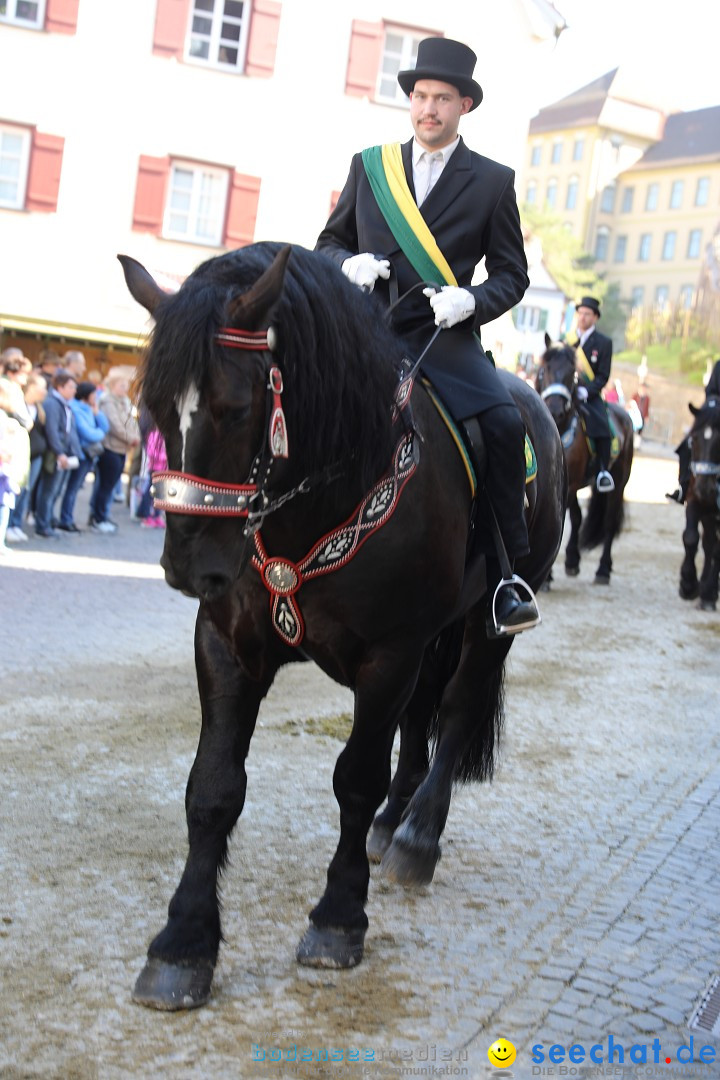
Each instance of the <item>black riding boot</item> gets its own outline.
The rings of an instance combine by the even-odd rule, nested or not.
[[[614,490],[615,485],[609,470],[611,451],[611,440],[609,436],[595,437],[595,442],[600,465],[596,481],[596,489],[601,493],[605,494]]]
[[[486,569],[488,604],[486,619],[486,630],[488,637],[495,638],[509,636],[537,626],[541,621],[535,597],[527,583],[513,573],[513,563],[509,564],[510,576],[507,568],[503,576],[499,559],[492,556],[486,556]],[[521,597],[518,587],[527,595]]]

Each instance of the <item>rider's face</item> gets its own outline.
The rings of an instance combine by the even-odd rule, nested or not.
[[[598,319],[597,314],[588,307],[579,306],[576,312],[576,319],[578,331],[582,333],[586,330],[595,325]]]
[[[456,87],[440,81],[423,79],[417,81],[410,96],[411,106],[411,120],[417,141],[426,149],[433,151],[445,147],[454,141],[457,136],[460,117],[469,111],[472,105],[472,98],[462,96]]]

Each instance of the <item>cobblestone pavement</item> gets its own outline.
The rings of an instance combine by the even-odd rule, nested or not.
[[[321,888],[338,833],[331,774],[341,743],[333,736],[338,716],[351,708],[350,696],[307,664],[282,672],[264,705],[249,761],[249,795],[223,886],[225,936],[210,1006],[195,1013],[169,1017],[132,1006],[128,995],[150,937],[159,929],[185,854],[182,795],[198,732],[191,646],[194,604],[166,588],[156,567],[162,536],[129,523],[122,507],[117,536],[65,538],[52,549],[37,540],[6,560],[2,574],[0,774],[0,952],[3,1035],[0,1045],[0,1077],[169,1078],[464,1076],[472,1078],[549,1076],[720,1077],[720,1064],[698,1058],[703,1046],[720,1053],[720,1039],[687,1027],[691,1012],[720,966],[720,697],[718,693],[720,615],[698,611],[677,598],[682,513],[661,501],[673,478],[673,461],[640,454],[633,471],[629,527],[616,546],[614,579],[608,590],[592,586],[593,556],[578,579],[565,579],[559,566],[553,591],[541,597],[544,625],[515,644],[508,664],[506,738],[494,784],[456,791],[433,885],[412,893],[388,884],[372,871],[366,961],[351,973],[299,970],[293,950]],[[486,1051],[498,1037],[513,1042],[517,1055],[510,1068],[492,1067]],[[683,1062],[693,1038],[694,1065]]]

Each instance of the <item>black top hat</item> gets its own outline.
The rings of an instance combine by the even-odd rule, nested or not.
[[[481,102],[483,97],[482,87],[472,78],[477,56],[467,45],[454,40],[440,37],[425,38],[419,43],[415,68],[399,72],[397,77],[402,90],[409,96],[413,89],[416,81],[420,79],[432,79],[448,83],[456,87],[463,97],[471,97],[473,101],[470,111],[474,110]]]
[[[600,302],[595,297],[585,296],[575,305],[576,310],[581,307],[585,307],[591,309],[599,318],[601,313],[600,308]]]

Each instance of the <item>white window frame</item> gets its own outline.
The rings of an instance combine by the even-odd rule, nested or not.
[[[623,190],[620,213],[632,213],[633,211],[634,197],[635,189],[633,185],[623,187]]]
[[[691,229],[688,234],[687,254],[686,257],[691,259],[700,258],[702,247],[702,229]],[[694,239],[697,239],[697,247],[695,250]]]
[[[637,286],[632,289],[630,301],[632,310],[642,309],[644,306],[644,298],[645,290],[644,286]]]
[[[538,185],[536,180],[530,179],[527,184],[526,191],[526,196],[525,200],[526,204],[535,206],[537,203],[537,199]]]
[[[654,305],[656,309],[664,309],[669,303],[670,290],[668,285],[658,285],[655,290]]]
[[[598,261],[605,262],[609,260],[610,244],[610,230],[607,226],[601,225],[597,229],[594,248],[594,258]]]
[[[640,241],[638,251],[638,257],[637,261],[642,262],[646,262],[650,261],[650,257],[652,245],[652,233],[644,233],[640,235]]]
[[[672,182],[669,203],[669,209],[681,209],[684,198],[684,180],[680,179]]]
[[[616,236],[613,260],[616,263],[624,263],[627,257],[628,239],[627,234],[621,234]]]
[[[552,210],[556,210],[557,206],[557,201],[559,186],[557,178],[551,177],[547,182],[545,194],[545,204]],[[552,200],[550,197],[550,193],[552,190]]]
[[[14,199],[0,194],[0,208],[7,209],[21,209],[25,206],[27,183],[32,142],[30,130],[9,125],[0,125],[0,163],[6,159],[2,151],[2,141],[6,135],[20,137],[21,143],[18,174],[16,178],[11,178],[10,182],[16,181],[17,189]],[[0,164],[0,181],[4,181],[5,177],[2,171],[2,164]]]
[[[562,162],[563,148],[563,139],[557,139],[552,143],[551,150],[551,164],[559,164]]]
[[[674,260],[677,242],[677,230],[669,230],[664,233],[661,257],[661,261],[669,261]]]
[[[0,14],[0,23],[8,24],[20,27],[35,29],[43,29],[45,21],[46,0],[33,0],[37,5],[37,14],[34,21],[17,15],[18,4],[23,0],[6,0],[7,10],[5,14]]]
[[[227,211],[230,179],[229,170],[197,162],[184,161],[179,159],[172,161],[171,165],[162,234],[164,238],[192,243],[208,247],[218,247],[222,245]],[[214,227],[211,233],[203,233],[199,231],[200,204],[202,196],[202,176],[208,176],[221,183],[220,193],[217,197],[217,216],[213,219]],[[174,193],[179,190],[175,182],[177,174],[182,171],[192,173],[192,182],[189,205],[187,212],[188,228],[183,230],[175,227],[172,218],[185,212],[172,205]]]
[[[708,206],[710,190],[710,177],[701,177],[697,179],[694,203],[695,207],[703,207]]]
[[[692,308],[694,299],[695,289],[692,284],[688,284],[681,286],[679,297],[680,304],[683,310],[687,310]]]
[[[413,69],[416,65],[417,49],[419,42],[428,36],[426,32],[418,29],[385,25],[382,54],[377,76],[375,95],[375,100],[381,103],[409,108],[409,98],[402,89],[397,81],[397,71]],[[394,35],[402,39],[400,52],[388,48],[388,35]],[[390,79],[394,85],[392,94],[382,91],[383,81]],[[386,70],[386,61],[390,61],[390,69]]]
[[[227,72],[242,73],[245,67],[247,46],[251,16],[251,0],[243,0],[243,14],[240,20],[240,35],[237,41],[222,38],[222,26],[225,21],[237,26],[239,19],[235,16],[226,16],[223,12],[225,0],[212,0],[213,8],[212,12],[195,9],[195,0],[190,0],[190,6],[184,56],[185,62]],[[207,58],[192,53],[191,48],[194,37],[209,41],[209,54]],[[236,63],[225,62],[218,57],[224,41],[229,46],[238,50]],[[193,24],[195,17],[211,20],[211,29],[209,35],[193,30]]]
[[[659,192],[660,186],[658,182],[653,182],[648,184],[646,192],[645,209],[648,213],[657,210],[659,203]]]
[[[575,162],[582,160],[584,155],[585,138],[578,138],[574,140],[572,160]]]
[[[536,167],[542,164],[542,143],[536,143],[531,148],[530,167]]]
[[[574,174],[569,177],[566,191],[565,210],[573,210],[577,209],[577,202],[579,191],[579,176]]]

